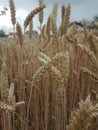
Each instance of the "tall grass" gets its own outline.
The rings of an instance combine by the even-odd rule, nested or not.
[[[12,23],[14,27],[16,23],[16,29],[17,35],[13,38],[0,39],[0,130],[98,130],[98,30],[88,30],[86,22],[84,19],[84,31],[82,32],[78,31],[75,24],[69,29],[71,7],[70,4],[62,6],[61,15],[61,23],[59,28],[56,24],[57,16],[57,3],[54,4],[53,8],[52,15],[49,16],[46,24],[42,26],[43,18],[43,9],[46,7],[43,3],[43,1],[39,1],[39,7],[38,7],[30,12],[24,21],[24,28],[26,31],[28,24],[30,32],[28,38],[25,38],[21,29],[21,25],[19,23],[13,22],[13,19],[15,22],[15,8],[10,7],[12,14],[12,9],[14,9],[13,16],[11,13],[12,18]],[[40,29],[41,31],[38,37],[32,37],[32,29],[35,23],[32,23],[33,17],[39,13],[39,21],[41,25]],[[10,6],[14,6],[13,2],[14,1],[10,1]]]

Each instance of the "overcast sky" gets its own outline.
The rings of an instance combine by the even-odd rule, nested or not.
[[[47,6],[45,10],[44,11],[44,23],[45,23],[47,19],[47,15],[48,17],[50,13],[51,15],[52,6],[54,2],[58,2],[59,6],[58,11],[58,22],[59,24],[59,20],[61,17],[60,18],[61,7],[64,3],[65,5],[69,3],[71,4],[71,21],[79,21],[85,18],[85,19],[90,20],[96,15],[98,15],[98,0],[43,0],[44,2]],[[17,10],[16,13],[17,20],[23,27],[23,22],[28,13],[35,8],[38,7],[38,0],[14,0],[16,9]],[[0,29],[2,28],[6,30],[7,31],[12,30],[12,25],[10,19],[10,12],[9,10],[5,16],[0,16]],[[9,4],[8,1],[10,0],[0,0],[0,11],[4,6],[8,8],[9,8]],[[38,17],[37,15],[34,19],[34,29],[38,29],[36,28],[39,26]]]

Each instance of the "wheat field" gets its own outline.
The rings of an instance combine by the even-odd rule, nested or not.
[[[39,6],[30,12],[24,21],[24,30],[21,29],[21,25],[16,21],[16,14],[15,5],[13,0],[9,0],[9,2],[11,13],[11,19],[13,27],[13,33],[18,35],[14,35],[13,38],[0,38],[0,130],[98,130],[98,34],[97,25],[96,29],[88,30],[87,25],[84,19],[83,29],[82,33],[78,31],[75,24],[69,29],[70,18],[71,12],[71,8],[70,4],[66,5],[62,5],[61,10],[61,22],[59,28],[57,25],[57,15],[58,3],[54,3],[52,12],[48,18],[46,24],[43,24],[44,12],[44,8],[47,8],[43,1],[44,0],[39,0]],[[39,15],[40,28],[40,32],[38,37],[32,37],[32,32],[34,24],[33,19],[35,15]],[[23,34],[26,30],[29,26],[29,34],[28,38],[24,38]]]

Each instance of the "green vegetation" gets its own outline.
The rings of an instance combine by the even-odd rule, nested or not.
[[[0,37],[7,37],[7,36],[4,30],[0,30]]]

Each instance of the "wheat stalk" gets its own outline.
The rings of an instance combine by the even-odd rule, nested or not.
[[[85,39],[87,39],[88,34],[86,21],[84,19],[83,23],[84,33]]]
[[[33,20],[31,20],[29,24],[29,38],[31,39],[32,38],[33,28]]]
[[[1,95],[1,99],[3,99],[3,100],[7,98],[8,94],[8,85],[9,87],[8,82],[8,71],[6,63],[4,63],[6,62],[2,63],[2,66],[0,74],[0,87]]]
[[[51,23],[50,21],[51,19],[49,15],[47,22],[46,28],[46,32],[49,42],[50,40],[50,35]]]

